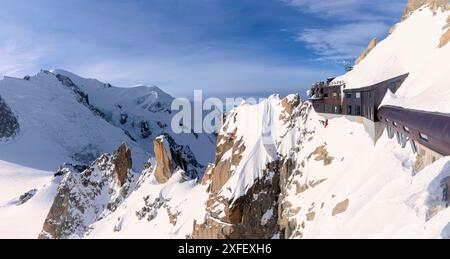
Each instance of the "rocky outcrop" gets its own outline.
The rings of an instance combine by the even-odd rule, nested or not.
[[[326,166],[330,165],[333,161],[334,159],[335,158],[330,156],[326,148],[326,145],[323,145],[316,148],[313,153],[311,153],[308,157],[308,159],[312,159],[310,158],[314,157],[315,161],[323,161],[323,165]]]
[[[157,163],[156,167],[155,176],[159,183],[165,183],[177,170],[181,169],[186,179],[201,179],[203,175],[203,171],[207,168],[198,162],[190,147],[177,144],[173,138],[167,133],[156,138],[154,142],[154,150]]]
[[[425,5],[429,6],[431,10],[435,12],[439,10],[440,9],[446,10],[450,10],[450,3],[446,0],[408,0],[404,13],[402,17],[402,21],[403,21],[410,17],[410,15],[421,7]]]
[[[15,136],[19,130],[19,123],[17,119],[9,107],[4,100],[3,100],[0,95],[0,140],[9,138]]]
[[[362,60],[366,58],[369,53],[377,46],[377,39],[375,38],[373,38],[370,42],[366,49],[367,50],[364,50],[362,54],[359,56],[355,62],[355,65],[359,64]]]
[[[391,26],[388,33],[389,35],[393,34],[397,27],[397,25],[393,25],[395,26]]]
[[[195,224],[192,238],[197,239],[270,239],[279,233],[280,229],[278,223],[278,199],[280,192],[280,184],[279,161],[268,164],[266,167],[263,178],[258,179],[245,195],[233,202],[225,199],[219,195],[212,195],[208,203],[208,217],[205,223],[201,224]]]
[[[240,162],[242,158],[242,155],[246,148],[243,142],[242,138],[237,139],[236,134],[235,130],[232,134],[219,135],[218,140],[218,145],[216,151],[216,160],[215,164],[213,168],[211,186],[211,193],[215,195],[219,192],[232,175],[233,171],[232,167],[236,167]],[[231,156],[225,159],[222,159],[226,153],[231,153]]]
[[[154,140],[154,148],[156,163],[155,175],[155,179],[160,183],[164,183],[168,181],[173,174],[174,170],[172,162],[172,158],[169,145],[165,137],[161,136]]]
[[[227,239],[254,239],[285,238],[285,231],[288,231],[290,222],[283,220],[283,210],[286,210],[286,204],[281,204],[284,195],[287,191],[290,176],[295,173],[296,163],[288,156],[279,156],[273,161],[268,163],[263,167],[261,175],[245,193],[239,197],[234,199],[225,198],[224,194],[231,188],[235,188],[227,185],[231,177],[235,177],[236,170],[243,162],[243,155],[247,148],[243,137],[237,134],[237,128],[233,128],[238,115],[236,111],[228,114],[227,119],[218,137],[215,163],[209,166],[201,183],[208,186],[210,196],[207,202],[207,220],[202,223],[195,223],[192,238],[208,239],[212,238]],[[310,104],[303,102],[298,96],[293,98],[287,98],[278,103],[283,110],[277,118],[290,130],[295,129],[295,120],[298,118],[307,120]]]
[[[69,77],[59,74],[53,74],[52,72],[46,71],[41,71],[43,72],[50,75],[54,75],[61,83],[64,86],[70,89],[74,94],[78,102],[88,108],[94,115],[98,116],[107,121],[108,121],[107,116],[102,111],[91,104],[89,100],[89,95],[82,91],[79,86],[76,85]]]
[[[184,176],[188,179],[201,179],[204,171],[206,167],[198,162],[197,159],[189,146],[179,145],[171,135],[167,134],[164,134],[156,138],[159,142],[165,143],[164,146],[166,151],[165,152],[171,161],[172,169],[172,173],[169,174],[172,175],[174,171],[180,169],[184,171]],[[155,150],[155,156],[158,161],[158,157],[160,157],[162,162],[165,159],[161,153],[157,154],[156,149]],[[162,169],[167,170],[171,168],[164,164]],[[162,151],[161,147],[157,142],[152,144],[157,145],[159,150]],[[165,177],[168,180],[169,173],[167,171]],[[161,182],[166,182],[163,178]],[[164,141],[161,140],[164,139]]]
[[[449,29],[441,36],[440,41],[439,48],[441,48],[447,45],[447,44],[450,40],[450,29]]]
[[[122,187],[125,183],[128,177],[128,173],[132,168],[132,162],[131,149],[129,149],[127,145],[123,143],[116,152],[115,151],[112,157],[112,161],[114,165],[114,169],[116,177],[117,177],[119,186]]]
[[[144,139],[148,138],[152,133],[150,129],[149,122],[147,121],[141,121],[140,124],[141,137]]]
[[[345,201],[340,202],[333,208],[332,215],[333,216],[343,213],[346,211],[349,205],[349,199],[343,200]]]
[[[24,204],[30,200],[30,199],[34,197],[37,192],[37,189],[33,189],[25,193],[19,197],[19,200],[17,204],[20,205]]]
[[[130,150],[124,144],[112,155],[105,154],[101,156],[86,169],[69,165],[66,165],[59,169],[55,176],[62,178],[52,205],[46,218],[41,232],[39,236],[40,239],[55,239],[82,238],[89,230],[90,225],[110,214],[115,211],[128,194],[131,185],[136,179],[135,174],[131,172],[131,157]],[[77,169],[83,169],[82,173]]]
[[[443,190],[443,195],[444,203],[445,201],[447,207],[450,206],[450,177],[446,177],[448,178],[443,179],[442,184],[444,186]]]

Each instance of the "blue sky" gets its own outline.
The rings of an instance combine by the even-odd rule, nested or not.
[[[130,86],[138,84],[156,85],[175,96],[190,96],[193,89],[203,89],[206,95],[234,96],[245,95],[265,95],[275,92],[283,94],[301,91],[313,82],[329,76],[343,73],[342,61],[356,58],[372,37],[384,38],[390,26],[399,21],[406,1],[402,0],[233,0],[89,0],[3,0],[0,12],[0,75],[22,76],[28,74],[34,74],[41,69],[62,68],[84,76],[96,78],[120,86]]]

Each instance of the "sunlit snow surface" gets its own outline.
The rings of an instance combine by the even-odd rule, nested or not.
[[[41,171],[5,162],[0,160],[0,238],[37,238],[42,229],[43,224],[54,198],[58,184],[60,179],[54,178],[52,172]],[[20,196],[33,189],[37,190],[36,194],[24,204],[19,204],[19,200]]]
[[[396,98],[387,98],[384,103],[422,110],[450,113],[450,89],[448,85],[450,81],[450,44],[438,49],[441,36],[448,30],[446,26],[450,11],[443,12],[439,10],[435,14],[428,8],[422,8],[415,12],[405,21],[398,24],[391,35],[377,45],[361,63],[355,66],[354,70],[334,80],[339,81],[346,81],[346,89],[357,88],[372,85],[409,72],[409,76],[398,91]]]
[[[444,207],[442,180],[450,176],[450,156],[440,159],[417,174],[412,170],[415,156],[410,148],[402,149],[384,134],[375,146],[362,125],[341,118],[330,120],[326,128],[319,120],[324,120],[312,110],[306,121],[301,117],[295,119],[290,127],[280,120],[283,110],[279,97],[273,96],[266,101],[257,105],[244,104],[233,111],[237,120],[228,120],[227,131],[237,129],[236,139],[242,138],[246,148],[240,163],[220,194],[234,200],[243,195],[262,174],[265,163],[270,162],[282,155],[291,157],[299,164],[304,163],[301,174],[293,174],[288,182],[287,195],[284,199],[300,210],[293,216],[299,225],[305,223],[301,230],[304,238],[450,238],[450,209]],[[0,83],[0,94],[18,116],[22,131],[16,139],[0,144],[0,237],[37,238],[52,202],[60,179],[53,176],[54,165],[67,159],[70,148],[93,143],[110,152],[116,148],[123,135],[122,131],[96,119],[92,113],[67,97],[68,90],[59,86],[44,73],[32,78],[31,82],[8,78]],[[442,28],[449,13],[433,15],[427,9],[417,12],[397,27],[394,33],[369,54],[353,71],[343,77],[349,88],[376,83],[406,72],[411,74],[395,96],[385,99],[386,103],[433,111],[450,112],[448,77],[449,46],[437,50]],[[186,238],[191,234],[194,222],[204,223],[206,214],[207,186],[183,179],[183,173],[179,170],[166,184],[157,184],[150,169],[142,174],[135,189],[131,191],[115,212],[92,224],[85,238]],[[327,165],[310,154],[323,145],[332,161]],[[150,221],[147,217],[139,219],[137,214],[144,206],[162,201],[153,207]],[[321,183],[303,192],[297,192],[297,184]],[[20,196],[35,189],[34,197],[19,205]],[[333,215],[334,207],[345,200],[349,205],[340,213]],[[48,128],[48,123],[62,121],[61,128]],[[262,228],[266,219],[273,215],[268,210],[261,223]],[[34,82],[46,81],[45,87],[37,87]],[[44,119],[38,115],[43,109],[49,114]],[[97,105],[107,109],[109,104],[98,101]],[[83,116],[82,125],[75,116]],[[83,129],[95,127],[92,133]],[[171,220],[171,215],[176,215],[176,221]],[[311,134],[304,137],[305,131]]]
[[[298,124],[290,130],[280,125],[272,130],[271,137],[282,142],[278,147],[278,152],[285,152],[296,146],[295,140],[301,138],[299,129],[315,131],[313,140],[303,140],[300,151],[294,156],[299,164],[319,146],[325,145],[334,162],[324,167],[323,161],[317,161],[313,158],[306,161],[302,176],[295,175],[289,180],[287,201],[302,208],[296,216],[298,224],[305,221],[304,238],[446,238],[449,234],[450,210],[442,203],[443,187],[440,180],[450,175],[450,158],[446,157],[436,162],[418,174],[413,173],[412,165],[415,157],[410,148],[401,149],[395,141],[388,139],[385,134],[374,147],[372,140],[361,125],[342,118],[330,120],[326,129],[320,122],[321,118],[312,111],[306,124]],[[191,233],[194,221],[200,224],[204,221],[207,197],[206,188],[193,182],[184,182],[180,184],[180,175],[176,174],[167,184],[158,185],[150,174],[144,184],[128,198],[116,212],[94,225],[88,238],[110,237],[119,238],[123,237],[130,238],[144,237],[155,238],[183,238]],[[222,189],[223,192],[235,195],[228,198],[236,198],[244,194],[261,172],[262,166],[252,162],[263,162],[271,159],[260,143],[260,128],[255,131],[238,133],[238,137],[243,136],[249,144],[249,151],[244,154],[239,168]],[[135,213],[144,206],[143,198],[150,195],[152,200],[158,198],[167,199],[170,209],[181,213],[175,226],[170,223],[166,208],[159,209],[153,221],[138,220]],[[237,123],[249,113],[258,118],[267,116],[267,105],[274,107],[274,113],[270,115],[272,120],[278,120],[280,113],[280,100],[273,96],[266,103],[251,107],[247,103],[236,109],[238,116]],[[297,194],[295,184],[322,180],[327,179],[322,183],[302,193]],[[350,204],[344,213],[333,216],[332,211],[336,204],[348,198]],[[430,218],[430,210],[436,206],[440,206],[441,210],[434,216]],[[306,214],[315,211],[315,220],[306,221]],[[272,216],[269,210],[260,224],[263,228],[265,218]],[[244,167],[250,163],[259,167]],[[115,231],[117,225],[120,225],[120,231]]]

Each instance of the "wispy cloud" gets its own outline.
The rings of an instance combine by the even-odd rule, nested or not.
[[[22,28],[15,25],[9,25],[4,23],[0,29],[0,35],[7,35],[9,36],[0,38],[0,76],[7,75],[14,76],[23,74],[37,70],[39,59],[45,55],[46,50],[44,46],[33,44],[31,38],[30,33]]]
[[[274,0],[261,1],[247,0],[229,2],[225,0],[147,0],[112,1],[104,0],[52,1],[3,0],[0,15],[0,74],[19,76],[33,73],[41,69],[61,68],[121,86],[139,84],[155,84],[173,94],[191,93],[193,88],[202,88],[209,92],[227,92],[233,94],[255,92],[275,92],[302,91],[300,88],[331,74],[342,73],[341,67],[325,62],[316,62],[317,57],[328,59],[349,58],[355,55],[365,47],[370,37],[387,31],[390,21],[383,16],[393,17],[389,8],[391,0],[336,0],[332,1]]]
[[[357,20],[362,21],[386,19],[392,18],[392,15],[396,15],[403,9],[406,4],[406,0],[338,0],[322,1],[300,0],[279,0],[286,4],[297,7],[303,12],[312,13],[324,18],[331,18],[344,21],[355,21]]]
[[[400,15],[405,4],[405,0],[345,0],[323,1],[297,0],[279,0],[286,4],[298,8],[299,12],[309,13],[320,19],[324,20],[327,24],[319,27],[303,28],[299,30],[296,40],[303,43],[323,60],[351,60],[356,58],[364,50],[371,38],[383,39],[392,25],[400,20]]]
[[[313,13],[319,15],[326,16],[339,17],[344,19],[358,7],[364,1],[358,0],[344,0],[322,1],[298,0],[280,0],[290,5],[295,6],[299,8],[303,11]]]
[[[353,59],[359,55],[371,39],[375,36],[383,35],[386,31],[387,27],[385,23],[369,22],[367,23],[355,23],[345,24],[328,28],[314,28],[304,29],[297,38],[298,41],[304,42],[306,46],[325,59],[338,60],[342,60]]]
[[[231,5],[222,0],[184,0],[114,1],[98,0],[60,1],[42,0],[38,3],[22,0],[4,0],[0,17],[3,23],[0,30],[0,74],[19,76],[33,73],[41,69],[63,68],[85,76],[95,78],[120,86],[132,86],[140,83],[150,85],[155,84],[174,95],[190,95],[193,89],[203,89],[208,94],[229,94],[278,92],[282,93],[303,91],[301,87],[335,72],[341,68],[321,66],[307,63],[304,48],[298,48],[291,31],[282,31],[280,29],[302,24],[302,20],[297,20],[297,11],[275,0],[267,1],[237,1]],[[6,26],[5,22],[17,27]]]

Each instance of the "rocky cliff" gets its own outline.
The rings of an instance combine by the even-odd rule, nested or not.
[[[413,12],[426,5],[432,10],[435,12],[441,9],[442,10],[450,10],[450,5],[448,1],[449,0],[408,0],[404,13],[402,17],[402,21],[406,20]]]
[[[374,145],[361,124],[339,118],[328,121],[314,112],[308,102],[304,102],[294,95],[280,101],[272,97],[265,103],[253,106],[244,105],[231,112],[219,135],[215,163],[210,165],[201,184],[207,187],[206,219],[195,222],[191,238],[281,238],[356,237],[360,238],[377,237],[406,237],[410,236],[435,237],[444,237],[449,235],[447,224],[450,211],[448,207],[448,180],[450,176],[450,160],[446,158],[424,169],[419,176],[415,176],[413,165],[416,158],[411,150],[401,148],[384,136]],[[258,145],[261,127],[247,127],[248,114],[254,117],[262,116],[271,129],[262,134],[262,145]],[[267,152],[273,142],[275,153]],[[404,232],[406,226],[410,231]]]
[[[163,135],[155,140],[156,159],[147,163],[144,170],[139,175],[130,170],[131,156],[124,145],[111,155],[103,155],[88,168],[64,166],[55,176],[62,178],[54,201],[39,238],[216,238],[220,239],[350,237],[444,237],[450,234],[446,229],[448,221],[450,162],[447,157],[424,169],[419,175],[415,175],[413,167],[415,156],[411,150],[403,149],[384,135],[375,146],[365,131],[363,125],[340,118],[327,121],[313,111],[309,102],[303,102],[298,96],[292,95],[280,100],[276,95],[257,105],[243,104],[229,113],[218,137],[215,162],[209,165],[201,181],[191,177],[177,162],[174,146]]]
[[[377,45],[377,41],[376,38],[373,38],[370,42],[367,48],[363,52],[357,59],[355,62],[355,65],[359,64],[376,46]]]
[[[0,140],[9,138],[15,135],[19,129],[19,124],[17,119],[13,113],[10,108],[6,103],[0,96]]]
[[[441,37],[439,47],[441,48],[445,46],[450,40],[450,15],[449,15],[446,26],[442,29],[447,30]]]
[[[235,111],[230,113],[227,121],[219,134],[216,155],[216,161],[208,169],[202,184],[208,186],[209,196],[207,203],[207,220],[201,224],[194,224],[193,238],[262,238],[285,237],[285,231],[288,226],[284,222],[284,214],[285,206],[282,202],[283,193],[286,189],[288,177],[293,174],[295,168],[291,157],[281,151],[285,135],[294,128],[295,123],[298,119],[306,121],[310,108],[309,104],[300,100],[298,96],[291,96],[280,101],[266,101],[263,106],[275,106],[271,109],[275,120],[287,130],[283,135],[267,139],[263,137],[263,148],[272,148],[275,155],[267,159],[265,151],[261,154],[256,153],[264,150],[255,150],[256,147],[251,144],[246,134],[239,133],[241,124],[248,114]],[[253,174],[259,175],[249,185],[243,186],[236,185],[235,179],[244,182],[246,177]],[[257,161],[263,162],[258,168],[245,168],[246,164]],[[253,156],[248,160],[248,150],[252,150]],[[265,134],[262,132],[248,132],[253,135]],[[229,193],[238,193],[233,197]],[[257,170],[260,172],[252,172],[248,170]],[[268,107],[260,107],[264,110]]]
[[[57,193],[43,226],[42,232],[39,236],[40,239],[51,239],[82,238],[89,229],[89,226],[114,211],[118,206],[127,196],[129,191],[136,179],[136,175],[131,171],[132,165],[131,153],[129,149],[126,145],[121,145],[117,151],[110,155],[108,154],[103,155],[91,164],[88,168],[78,167],[67,165],[59,169],[54,177],[62,177],[62,180],[58,188]]]

